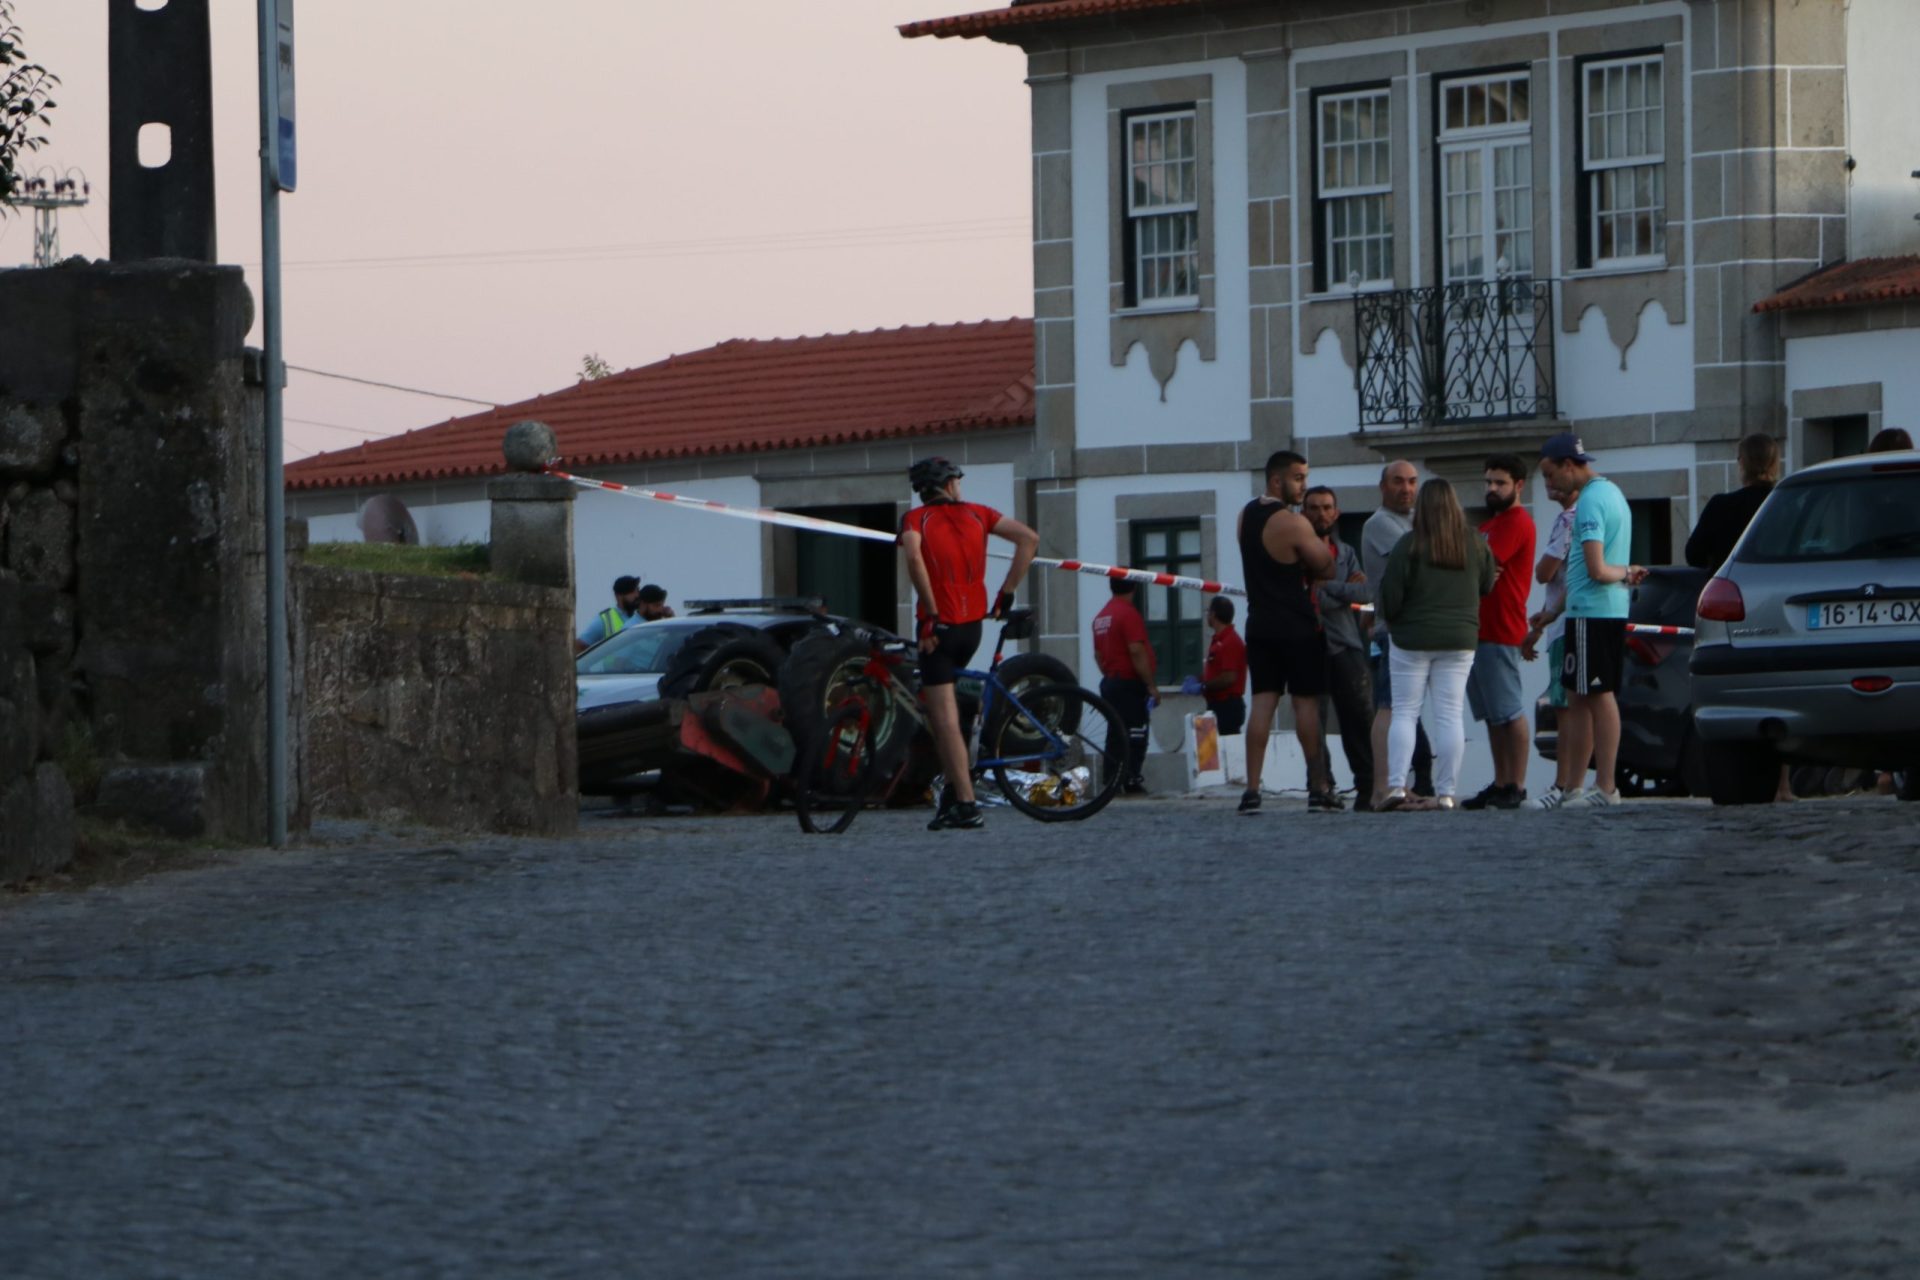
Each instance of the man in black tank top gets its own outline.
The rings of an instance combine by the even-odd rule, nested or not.
[[[1321,756],[1321,727],[1317,700],[1328,689],[1328,656],[1313,590],[1333,570],[1333,556],[1305,518],[1289,509],[1302,501],[1307,486],[1308,464],[1297,452],[1274,452],[1265,465],[1266,491],[1240,512],[1237,534],[1248,597],[1248,619],[1245,638],[1253,702],[1245,733],[1247,788],[1238,810],[1244,814],[1258,813],[1261,801],[1261,781],[1266,750],[1281,694],[1291,694],[1299,743],[1309,766],[1309,811],[1337,811],[1341,806]]]

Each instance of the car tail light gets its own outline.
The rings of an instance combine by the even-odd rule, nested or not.
[[[1709,580],[1698,601],[1697,610],[1699,617],[1709,620],[1724,622],[1737,622],[1745,620],[1744,599],[1737,585],[1727,578],[1716,577]]]
[[[1883,692],[1891,688],[1894,682],[1892,678],[1884,675],[1855,677],[1851,682],[1852,688],[1859,692],[1869,694],[1875,694]]]
[[[1874,473],[1920,471],[1920,461],[1900,461],[1874,464],[1871,469]]]

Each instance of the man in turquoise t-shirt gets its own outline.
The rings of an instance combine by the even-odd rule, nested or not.
[[[1561,678],[1568,704],[1559,717],[1558,752],[1583,763],[1591,753],[1595,768],[1595,787],[1566,791],[1556,784],[1534,804],[1537,808],[1604,807],[1619,804],[1614,773],[1622,728],[1616,694],[1623,672],[1630,588],[1646,577],[1646,570],[1630,563],[1632,522],[1629,505],[1617,485],[1592,471],[1593,460],[1576,434],[1567,431],[1551,437],[1542,448],[1541,473],[1551,487],[1577,493],[1570,552],[1566,562],[1566,630]]]

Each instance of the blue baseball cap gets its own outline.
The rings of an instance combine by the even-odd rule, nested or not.
[[[1541,457],[1548,459],[1581,463],[1591,463],[1595,459],[1585,452],[1582,439],[1574,432],[1568,431],[1555,434],[1544,443],[1541,450]]]

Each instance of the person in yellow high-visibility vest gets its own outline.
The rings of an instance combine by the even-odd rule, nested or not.
[[[637,576],[623,575],[615,579],[612,588],[615,604],[599,613],[576,638],[576,653],[617,633],[639,617],[641,585]]]

